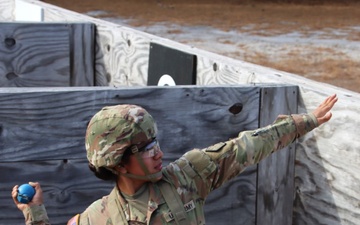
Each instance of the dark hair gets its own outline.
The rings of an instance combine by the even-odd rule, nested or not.
[[[113,172],[109,170],[104,167],[99,167],[97,170],[95,166],[90,163],[89,162],[88,166],[90,170],[94,173],[97,178],[107,181],[116,181],[117,179],[117,175],[113,173]]]
[[[89,163],[88,166],[90,170],[94,173],[97,178],[107,181],[117,181],[117,175],[105,167],[99,167],[97,170],[96,168],[93,164]],[[124,154],[121,160],[121,164],[126,164],[128,161],[131,154],[131,152],[130,148],[126,150],[125,150]]]

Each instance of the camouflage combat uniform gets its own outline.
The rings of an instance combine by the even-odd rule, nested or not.
[[[218,143],[205,149],[195,149],[186,153],[179,159],[163,168],[163,177],[159,182],[149,184],[149,191],[150,195],[147,215],[143,215],[137,211],[130,211],[127,202],[120,194],[116,186],[109,195],[96,201],[87,208],[82,214],[78,215],[68,222],[70,224],[93,225],[105,224],[109,225],[126,224],[176,224],[175,217],[181,221],[184,216],[187,220],[187,224],[193,225],[198,224],[205,224],[205,219],[203,209],[205,200],[209,193],[240,173],[249,165],[255,164],[273,152],[278,150],[290,144],[297,138],[305,134],[318,126],[317,119],[311,114],[304,114],[306,115],[279,116],[273,124],[266,127],[251,131],[240,132],[238,137],[225,142]],[[172,191],[177,193],[180,197],[185,213],[172,213],[161,191],[162,187],[166,185],[169,182]],[[42,222],[36,224],[47,224],[43,218],[46,212],[42,207],[35,209],[40,211],[30,213],[32,216],[41,215]],[[36,218],[29,216],[26,223],[31,225],[31,221],[40,221]]]

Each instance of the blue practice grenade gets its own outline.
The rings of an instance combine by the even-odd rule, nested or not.
[[[19,186],[18,191],[17,200],[22,203],[26,204],[30,202],[35,194],[35,190],[31,185],[27,184],[21,184],[23,185]]]

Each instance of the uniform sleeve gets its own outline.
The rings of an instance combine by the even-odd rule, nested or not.
[[[317,120],[313,114],[305,114],[303,115],[293,115],[289,116],[281,115],[277,118],[273,124],[256,130],[240,132],[237,138],[225,142],[221,142],[207,148],[200,150],[194,150],[186,154],[185,157],[189,162],[191,166],[200,176],[202,181],[198,187],[202,196],[206,196],[213,190],[221,186],[227,181],[241,173],[247,167],[257,163],[268,156],[272,153],[285,147],[292,143],[295,139],[305,134],[318,126]]]
[[[44,205],[43,204],[41,205],[33,205],[26,208],[23,212],[25,219],[25,224],[28,225],[50,225],[49,219]]]

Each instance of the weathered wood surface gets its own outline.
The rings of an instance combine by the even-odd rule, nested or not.
[[[295,149],[295,144],[293,144],[270,156],[258,164],[257,197],[256,209],[257,215],[256,220],[258,224],[292,224],[293,199],[294,191],[294,171]],[[260,122],[259,127],[265,126],[273,122],[280,113],[287,115],[297,113],[297,105],[298,87],[288,87],[286,88],[263,88],[261,94],[261,105],[259,118]],[[272,165],[277,165],[276,167]]]
[[[15,8],[15,1],[3,0],[1,0],[0,3],[0,21],[13,21],[14,17],[13,12]]]
[[[94,83],[94,25],[88,23],[84,24],[32,23],[0,23],[0,39],[3,43],[0,47],[0,87],[30,87],[53,86],[92,86]]]
[[[43,25],[22,23],[1,23],[0,26],[1,31],[0,35],[0,39],[3,43],[0,48],[0,86],[5,87],[20,87],[43,86],[68,86],[70,82],[70,56],[69,51],[70,47],[69,40],[69,34],[67,25],[51,25],[47,24]]]
[[[147,81],[147,77],[150,42],[152,35],[139,35],[131,29],[115,24],[89,17],[43,3],[36,3],[44,6],[44,22],[61,21],[86,21],[96,24],[95,75],[95,86],[129,86],[146,85]]]
[[[44,184],[45,197],[48,207],[49,214],[53,224],[63,224],[72,215],[80,212],[93,201],[108,193],[112,185],[95,179],[88,171],[84,147],[84,135],[87,122],[95,112],[105,105],[121,104],[125,103],[138,104],[146,107],[158,122],[160,143],[165,152],[164,165],[173,160],[192,148],[202,148],[210,145],[237,136],[238,131],[258,128],[259,122],[259,112],[261,87],[257,86],[237,87],[156,87],[120,89],[107,87],[77,88],[34,88],[24,89],[4,88],[0,89],[0,166],[3,171],[11,171],[11,173],[0,173],[0,179],[3,184],[0,188],[0,217],[4,223],[12,224],[22,222],[22,214],[16,210],[9,195],[12,186],[30,180],[37,180]],[[243,174],[221,189],[211,194],[207,202],[206,213],[208,224],[230,223],[254,224],[255,219],[256,185],[257,175],[255,166],[250,168]],[[232,105],[241,103],[244,107],[239,114],[233,114],[228,110]]]
[[[95,82],[95,64],[94,66],[95,58],[95,25],[90,23],[68,23],[69,28],[70,50],[69,48],[70,56],[70,86],[94,86]]]
[[[360,94],[326,84],[313,81],[300,76],[252,64],[222,56],[141,32],[132,29],[79,14],[37,1],[23,0],[43,7],[48,13],[46,17],[48,21],[83,21],[94,22],[99,29],[96,33],[98,41],[96,51],[96,85],[122,86],[127,85],[145,85],[147,80],[148,58],[148,48],[150,41],[193,54],[197,56],[197,85],[272,83],[285,83],[299,86],[300,93],[299,112],[306,112],[313,109],[329,94],[338,93],[339,101],[333,110],[333,116],[332,121],[300,140],[296,146],[295,186],[296,194],[294,205],[294,225],[310,224],[345,225],[360,224],[360,193],[357,188],[360,186],[359,159],[360,140],[358,136],[360,124]],[[131,47],[127,46],[127,39],[132,43],[137,39],[135,51],[130,51]],[[123,46],[124,52],[117,53],[112,46]],[[115,62],[116,54],[122,54],[121,61]],[[0,5],[9,4],[9,0],[0,0]],[[4,12],[0,9],[0,15]]]

